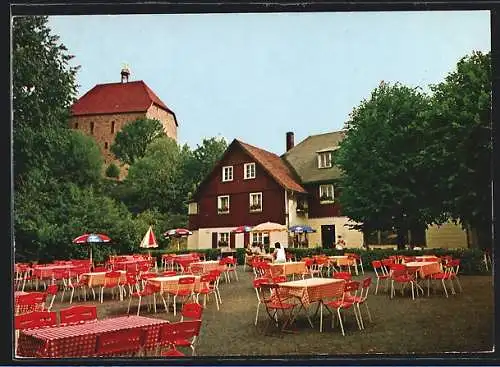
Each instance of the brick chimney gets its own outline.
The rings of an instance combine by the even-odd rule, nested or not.
[[[294,147],[294,133],[292,132],[287,132],[286,135],[286,151],[288,151]]]
[[[125,66],[121,69],[121,83],[128,82],[130,73],[130,70],[127,65],[123,65]]]

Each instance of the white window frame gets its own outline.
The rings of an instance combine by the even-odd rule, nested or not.
[[[234,174],[233,166],[223,166],[222,169],[222,182],[226,182],[233,181],[233,172]],[[227,176],[226,174],[227,171]]]
[[[230,212],[230,196],[228,195],[222,195],[217,197],[217,210],[218,214],[226,214]],[[222,211],[222,200],[225,198],[227,198],[227,211]]]
[[[319,185],[319,199],[321,204],[328,203],[333,203],[334,201],[335,196],[334,191],[334,185],[332,184],[325,184],[323,185]],[[328,194],[331,190],[331,199],[324,200],[322,199],[321,198],[326,189],[326,194]]]
[[[218,245],[221,242],[226,242],[229,247],[230,236],[229,232],[219,232],[218,235]]]
[[[256,243],[260,244],[264,244],[264,239],[265,237],[269,237],[269,233],[265,232],[253,232],[252,235],[252,239],[251,244]]]
[[[244,179],[255,179],[256,177],[256,165],[253,161],[252,163],[245,163],[244,166]],[[248,172],[249,174],[248,170],[249,170],[251,174],[249,176]]]
[[[261,212],[263,208],[263,197],[262,192],[258,192],[254,193],[249,193],[249,208],[250,212]],[[254,197],[255,196],[260,197],[260,201],[259,199],[260,204],[260,208],[256,209],[252,209],[252,204],[253,202],[252,197]]]
[[[330,151],[326,152],[322,152],[318,153],[318,168],[322,169],[323,168],[331,168],[332,166],[332,152]]]

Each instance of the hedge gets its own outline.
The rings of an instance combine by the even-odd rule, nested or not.
[[[412,250],[376,249],[367,250],[361,249],[349,249],[342,250],[317,248],[287,248],[286,251],[291,254],[295,255],[297,259],[320,254],[325,254],[329,256],[341,255],[345,252],[359,254],[362,258],[364,270],[372,271],[371,261],[378,260],[394,255],[418,256],[421,255],[451,256],[461,260],[460,273],[466,275],[491,274],[491,271],[486,271],[483,261],[483,252],[479,249],[444,249],[438,248],[434,249]],[[207,260],[216,260],[220,255],[220,251],[216,249],[182,250],[178,251],[157,249],[151,251],[152,256],[160,257],[163,254],[173,253],[178,254],[183,254],[191,252],[204,253]],[[237,248],[236,253],[238,264],[242,265],[244,261],[245,251],[243,248]]]

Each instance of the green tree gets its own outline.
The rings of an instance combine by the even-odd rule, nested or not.
[[[118,159],[124,163],[131,165],[144,156],[148,145],[156,139],[165,136],[162,124],[159,120],[144,118],[140,118],[126,124],[121,131],[117,133],[114,143],[110,147],[111,151]]]
[[[210,173],[217,162],[226,150],[228,146],[227,141],[223,138],[212,137],[203,140],[201,145],[198,144],[196,148],[192,153],[192,154],[186,162],[184,167],[185,173],[185,179],[190,182],[190,193],[194,192],[203,179]]]
[[[187,201],[188,185],[184,179],[183,162],[188,158],[191,153],[187,146],[181,147],[172,139],[167,137],[163,137],[152,142],[147,148],[144,156],[131,165],[127,177],[124,182],[126,196],[124,199],[134,213],[138,213],[148,209],[155,209],[163,213],[171,212],[174,213],[187,213]]]
[[[114,163],[112,161],[107,168],[105,173],[107,177],[114,178],[118,178],[120,174],[120,170],[118,166]]]
[[[31,16],[13,18],[12,47],[13,98],[13,141],[15,185],[19,184],[23,174],[31,168],[45,169],[58,164],[54,157],[60,149],[58,145],[63,139],[60,129],[67,127],[68,109],[73,102],[77,92],[75,77],[78,67],[73,67],[69,65],[73,56],[68,53],[66,47],[58,42],[59,37],[53,34],[47,24],[47,17]]]
[[[432,94],[432,107],[429,112],[428,121],[428,148],[429,158],[433,164],[433,172],[439,172],[440,199],[451,217],[459,221],[471,231],[472,246],[491,246],[492,238],[492,194],[491,189],[492,173],[491,108],[491,53],[474,52],[460,59],[455,70],[449,73],[443,82],[431,86]]]
[[[432,185],[427,168],[425,145],[425,123],[424,116],[428,106],[428,97],[416,88],[411,88],[398,83],[391,85],[383,82],[372,93],[370,99],[363,101],[351,114],[346,126],[346,136],[335,155],[334,161],[342,170],[344,174],[340,182],[341,192],[339,200],[344,214],[359,223],[353,227],[368,232],[375,230],[395,230],[398,234],[400,248],[404,243],[402,242],[409,230],[441,220],[441,210],[437,195],[438,191]]]

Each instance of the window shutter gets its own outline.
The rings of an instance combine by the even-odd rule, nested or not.
[[[229,240],[229,244],[230,248],[235,248],[235,234],[236,233],[232,232],[230,234]]]
[[[214,248],[214,249],[218,248],[218,236],[217,232],[213,232],[212,235],[212,248]]]

